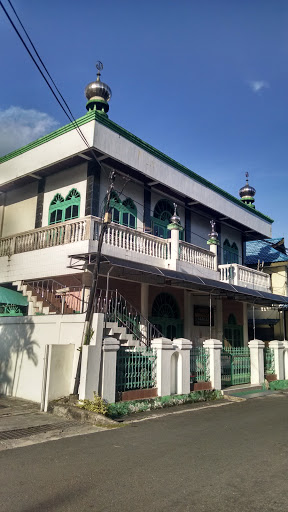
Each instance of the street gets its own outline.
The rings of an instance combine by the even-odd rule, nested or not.
[[[94,510],[98,512],[123,511],[188,511],[219,512],[230,510],[234,512],[268,512],[288,510],[288,489],[287,485],[288,463],[288,395],[279,394],[237,403],[228,402],[221,406],[204,409],[192,409],[179,414],[169,414],[115,429],[17,448],[0,452],[0,512],[37,512],[41,511],[70,512]]]

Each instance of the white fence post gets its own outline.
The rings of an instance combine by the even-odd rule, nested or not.
[[[258,385],[264,383],[264,347],[265,345],[263,341],[255,339],[256,340],[250,340],[248,344],[250,351],[250,355],[251,377],[251,384],[256,384]]]
[[[180,338],[178,339],[174,339],[173,342],[174,347],[176,347],[179,353],[180,357],[180,365],[178,365],[177,380],[178,380],[177,385],[177,392],[180,394],[188,394],[190,391],[190,352],[192,347],[192,343],[189,339]]]
[[[277,379],[279,380],[283,380],[284,378],[284,345],[283,341],[273,340],[269,342],[269,348],[274,350],[274,356],[275,374],[277,375]]]
[[[284,349],[284,379],[288,380],[288,341],[284,340],[286,341],[283,341]]]
[[[221,359],[222,341],[215,339],[209,339],[204,341],[203,346],[204,348],[209,350],[209,358],[210,378],[213,389],[217,390],[221,390]]]
[[[102,390],[101,394],[102,398],[106,400],[111,403],[115,403],[116,387],[116,373],[117,357],[117,353],[120,347],[120,341],[115,338],[110,337],[104,339],[103,343],[102,352],[103,356],[102,365]]]
[[[170,395],[171,389],[171,355],[174,350],[173,346],[173,342],[169,339],[163,337],[161,338],[157,338],[152,340],[151,344],[151,348],[155,350],[157,354],[156,374],[157,382],[158,396],[163,396]]]

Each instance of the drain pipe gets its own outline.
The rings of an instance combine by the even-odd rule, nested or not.
[[[253,326],[254,340],[256,339],[256,335],[255,337],[256,331],[255,316],[255,303],[253,303]]]
[[[107,317],[108,301],[109,285],[110,273],[113,269],[114,267],[113,264],[107,273],[106,284],[106,295],[105,316],[105,333],[106,331],[107,321]]]
[[[209,304],[210,308],[210,320],[209,318],[210,326],[210,339],[212,339],[212,297],[210,292]]]

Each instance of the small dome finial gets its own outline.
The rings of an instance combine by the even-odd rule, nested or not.
[[[101,113],[107,114],[109,107],[108,103],[111,98],[112,94],[110,87],[106,83],[102,82],[100,78],[103,68],[103,64],[101,61],[97,61],[96,65],[97,73],[97,77],[96,81],[89,83],[85,89],[85,95],[88,101],[85,108],[89,111],[92,110],[96,110]]]
[[[252,208],[255,208],[254,201],[255,201],[254,197],[256,193],[256,189],[250,185],[249,184],[248,177],[249,179],[249,173],[245,171],[246,181],[246,185],[239,190],[239,194],[242,202],[246,204]]]

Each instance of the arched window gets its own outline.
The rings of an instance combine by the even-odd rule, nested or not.
[[[63,197],[61,194],[57,193],[54,197],[50,204],[49,211],[49,225],[57,223],[62,222],[63,216],[64,202],[65,202]]]
[[[180,311],[176,299],[171,295],[167,293],[163,292],[158,295],[153,301],[150,320],[166,338],[172,339],[183,335],[183,321],[180,317]]]
[[[225,239],[223,246],[223,262],[224,264],[237,263],[239,262],[239,253],[238,248],[235,242],[234,241],[231,247],[229,240]]]
[[[137,210],[135,205],[133,201],[129,198],[125,199],[122,204],[123,208],[123,218],[122,216],[123,225],[133,228],[136,228]]]
[[[116,192],[112,190],[110,201],[110,205],[112,218],[112,222],[113,222],[135,229],[137,226],[137,209],[132,199],[127,197],[122,203]],[[106,195],[105,202],[108,200]]]
[[[161,199],[156,203],[154,210],[154,215],[151,220],[152,220],[152,224],[153,228],[152,233],[156,236],[163,238],[170,238],[170,230],[167,229],[168,224],[170,224],[170,220],[174,212],[174,208],[172,202],[166,199]]]
[[[60,193],[57,193],[52,200],[49,207],[49,225],[58,223],[62,222],[79,217],[80,209],[80,193],[73,187],[67,195],[65,199]]]
[[[80,205],[80,194],[74,187],[68,194],[65,199],[65,220],[69,220],[71,219],[78,218],[79,217]]]
[[[154,235],[162,238],[170,238],[171,234],[170,230],[166,228],[170,224],[172,215],[174,214],[174,209],[172,201],[165,199],[161,199],[156,203],[154,210],[154,216],[151,218],[152,232]],[[179,236],[180,240],[183,240],[183,235],[184,231],[180,231]]]

